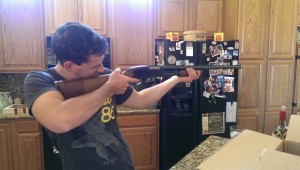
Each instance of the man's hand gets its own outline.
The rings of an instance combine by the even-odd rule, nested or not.
[[[126,90],[128,86],[129,83],[136,83],[140,81],[137,79],[128,77],[121,74],[121,70],[122,69],[118,68],[111,73],[107,82],[108,83],[106,83],[111,91],[112,94],[123,94]]]
[[[197,71],[192,68],[187,68],[186,71],[188,72],[188,76],[186,77],[181,77],[177,78],[179,79],[179,82],[189,82],[189,83],[193,81],[194,80],[199,79],[200,75],[201,77],[202,71],[197,70],[199,71]]]

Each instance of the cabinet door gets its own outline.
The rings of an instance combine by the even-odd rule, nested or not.
[[[127,68],[131,66],[140,65],[148,65],[153,64],[154,58],[154,54],[153,45],[154,41],[153,36],[153,26],[152,28],[153,20],[152,12],[153,4],[153,0],[132,1],[116,0],[109,0],[109,8],[111,16],[110,21],[112,25],[112,32],[110,36],[112,40],[112,52],[113,68],[119,67],[122,68]]]
[[[119,115],[118,119],[119,127],[120,125],[120,130],[126,141],[129,147],[130,151],[135,167],[135,169],[154,170],[158,169],[158,117],[157,113],[153,114],[149,113],[144,115],[140,113],[133,115]]]
[[[157,159],[156,155],[157,151],[157,144],[158,146],[157,139],[157,127],[137,127],[135,128],[122,128],[121,131],[129,147],[133,161],[134,161],[135,169],[139,170],[140,169],[146,169],[148,170],[153,169],[151,170],[157,169]]]
[[[225,34],[224,38],[228,40],[233,39],[238,39],[240,42],[240,60],[247,59],[259,60],[263,61],[263,59],[267,57],[268,53],[268,42],[269,30],[270,4],[270,0],[263,0],[265,1],[257,0],[231,0],[225,2],[224,30]]]
[[[197,6],[196,13],[196,22],[195,20],[196,25],[195,29],[207,31],[207,38],[212,39],[213,39],[213,36],[214,32],[218,32],[223,31],[223,13],[224,9],[223,4],[223,0],[197,0],[196,3],[196,8]]]
[[[37,70],[41,70],[45,68],[45,44],[44,40],[43,5],[43,1],[36,1],[14,0],[8,1],[0,1],[0,17],[1,15],[0,24],[0,71],[10,72],[25,71]]]
[[[291,113],[296,114],[298,114],[296,113],[300,114],[300,56],[297,56],[296,62],[295,66],[296,64],[295,74],[294,72],[295,76],[294,91],[294,99],[293,103],[297,104],[294,106],[293,107],[293,112]]]
[[[53,33],[58,26],[67,21],[77,21],[79,20],[78,15],[78,1],[76,0],[45,0],[44,4],[45,10],[45,25],[46,35],[49,35]]]
[[[0,169],[3,170],[13,170],[13,162],[12,153],[11,138],[10,123],[0,123],[0,161]]]
[[[268,63],[268,75],[267,82],[266,103],[266,109],[269,110],[274,110],[279,111],[282,104],[286,106],[289,111],[291,108],[293,92],[293,88],[294,76],[294,60],[270,60]]]
[[[35,121],[16,121],[12,123],[12,138],[14,142],[13,144],[13,148],[14,168],[16,170],[42,170],[43,168],[42,143],[42,139],[41,132],[39,124]]]
[[[102,35],[106,35],[106,0],[80,0],[78,6],[80,7],[79,14],[79,20],[84,23],[90,26],[91,27],[100,34]]]
[[[265,97],[266,73],[266,64],[261,60],[240,60],[240,65],[242,65],[242,69],[239,70],[238,95],[238,120],[237,122],[239,127],[256,131],[263,132],[264,117]]]
[[[46,35],[51,35],[55,30],[58,26],[67,21],[78,21],[83,23],[89,26],[95,30],[102,35],[106,35],[106,0],[68,0],[45,0],[44,4],[45,8],[45,15]]]
[[[298,0],[281,1],[283,0],[271,0],[271,10],[270,25],[269,48],[269,54],[268,59],[294,59],[295,57],[296,38],[297,24],[297,20]]]
[[[158,9],[158,13],[157,36],[161,36],[163,37],[165,36],[167,32],[180,32],[187,31],[192,28],[193,23],[194,15],[189,15],[191,14],[195,11],[195,7],[192,6],[192,0],[159,0],[157,1]]]

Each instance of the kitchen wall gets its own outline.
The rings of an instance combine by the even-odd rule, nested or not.
[[[23,83],[23,82],[27,74],[25,73],[0,73],[0,92],[11,92],[12,99],[19,97],[22,99],[22,103],[24,103]]]

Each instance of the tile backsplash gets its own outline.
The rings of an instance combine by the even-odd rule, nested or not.
[[[3,92],[11,92],[11,95],[13,100],[19,96],[24,104],[24,100],[23,83],[25,78],[27,74],[28,73],[0,73],[0,91]]]

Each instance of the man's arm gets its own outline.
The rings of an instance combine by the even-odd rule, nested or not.
[[[114,94],[120,94],[124,93],[127,88],[128,83],[137,82],[138,80],[121,75],[121,70],[117,69],[109,76],[109,80],[102,86],[96,90],[90,93],[76,97],[65,100],[60,92],[54,90],[46,92],[38,97],[33,104],[31,109],[34,116],[40,123],[48,129],[56,133],[62,133],[67,132],[76,127],[82,124],[95,114],[104,103],[106,99]]]
[[[187,77],[183,77],[173,76],[165,81],[161,83],[151,87],[143,90],[139,92],[135,91],[132,94],[129,99],[125,101],[122,105],[127,107],[136,108],[145,108],[151,104],[152,104],[156,102],[162,98],[165,94],[177,84],[183,82],[191,82],[194,80],[198,79],[201,75],[202,71],[195,71],[194,69],[188,68],[187,69],[188,75]]]

